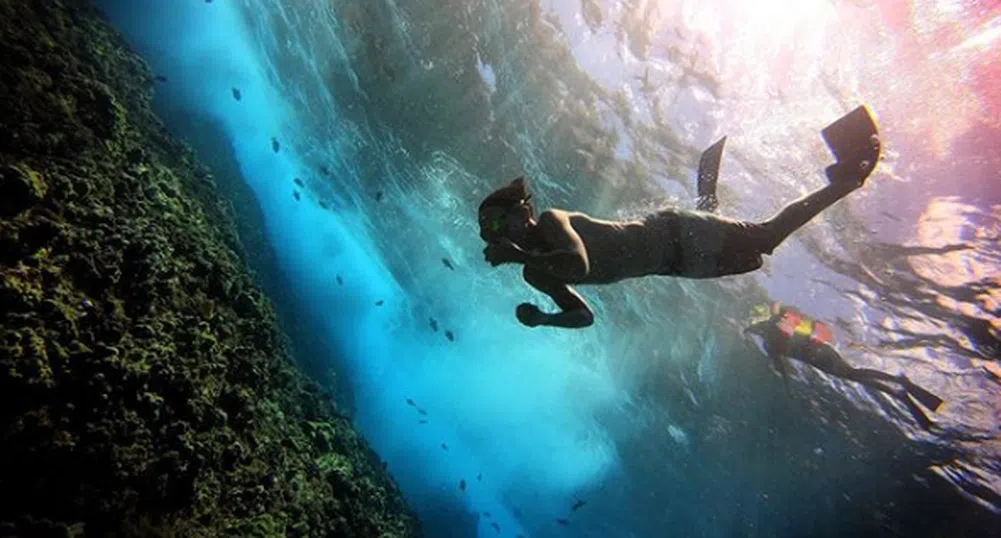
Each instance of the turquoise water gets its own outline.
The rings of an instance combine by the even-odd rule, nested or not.
[[[995,149],[1001,136],[998,53],[1001,9],[982,2],[808,2],[784,7],[778,2],[542,2],[184,1],[153,3],[108,0],[107,13],[166,83],[157,86],[157,110],[180,137],[191,139],[206,161],[229,158],[256,202],[237,211],[258,215],[276,264],[270,293],[308,329],[311,346],[298,337],[299,357],[350,388],[343,401],[435,536],[738,536],[869,535],[981,524],[1001,509],[998,342],[1001,325],[1001,162]],[[871,182],[793,236],[756,274],[711,281],[653,278],[581,290],[595,308],[598,323],[583,331],[522,328],[513,307],[526,300],[548,305],[511,267],[493,269],[483,262],[474,209],[485,194],[516,175],[528,175],[538,205],[578,209],[605,218],[634,217],[667,205],[693,208],[698,153],[722,135],[729,136],[720,179],[721,212],[738,218],[765,219],[790,200],[823,185],[823,167],[831,162],[819,129],[864,101],[878,114],[887,151]],[[739,333],[753,305],[773,298],[835,324],[842,351],[853,364],[905,374],[948,400],[932,434],[919,429],[896,401],[798,366],[788,395],[755,343]],[[211,127],[214,142],[194,143]]]

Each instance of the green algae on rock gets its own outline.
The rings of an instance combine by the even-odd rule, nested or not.
[[[217,196],[213,179],[186,147],[171,139],[149,108],[153,75],[96,13],[81,2],[12,0],[0,3],[0,169],[0,393],[5,401],[0,411],[0,488],[13,494],[0,507],[0,536],[313,536],[418,537],[418,525],[376,455],[289,360],[285,339],[276,329],[273,311],[244,266],[229,206]]]

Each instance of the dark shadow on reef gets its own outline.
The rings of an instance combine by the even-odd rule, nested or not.
[[[0,258],[0,432],[0,490],[10,493],[0,507],[0,536],[418,536],[417,524],[378,458],[293,364],[271,307],[246,269],[229,205],[218,199],[214,179],[195,160],[192,151],[172,140],[148,107],[153,74],[83,2],[8,0],[0,3]]]
[[[154,100],[154,109],[170,132],[190,146],[201,163],[211,170],[219,191],[236,209],[233,219],[243,250],[243,260],[251,270],[255,282],[272,301],[280,328],[289,338],[292,355],[301,369],[333,398],[341,412],[352,417],[355,409],[352,390],[348,378],[336,372],[346,370],[346,364],[339,362],[341,352],[330,339],[322,337],[328,330],[317,322],[315,316],[303,312],[299,299],[289,291],[297,287],[283,272],[267,236],[264,216],[255,194],[244,179],[230,141],[218,123],[187,112],[169,100],[158,98]]]

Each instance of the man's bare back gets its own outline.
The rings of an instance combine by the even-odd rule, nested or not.
[[[578,236],[588,263],[588,272],[583,278],[568,280],[573,284],[608,284],[631,278],[658,275],[698,278],[716,277],[753,271],[761,266],[761,250],[758,246],[759,237],[754,236],[755,224],[735,221],[703,213],[674,210],[664,210],[636,220],[616,221],[597,219],[582,213],[551,209],[540,214],[539,221],[552,220],[553,224],[545,235],[550,249],[573,243],[572,235]],[[742,245],[730,245],[735,235],[744,240]],[[731,264],[719,259],[724,251],[730,256]],[[743,256],[737,251],[738,247],[750,253]],[[734,264],[736,260],[745,260],[750,263]]]

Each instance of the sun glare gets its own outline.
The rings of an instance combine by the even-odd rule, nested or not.
[[[688,4],[694,13],[696,20],[705,24],[716,24],[724,20],[728,30],[760,45],[778,46],[809,27],[822,26],[836,16],[836,10],[830,0],[760,0],[753,2],[742,0],[716,0],[705,2],[692,2]]]

